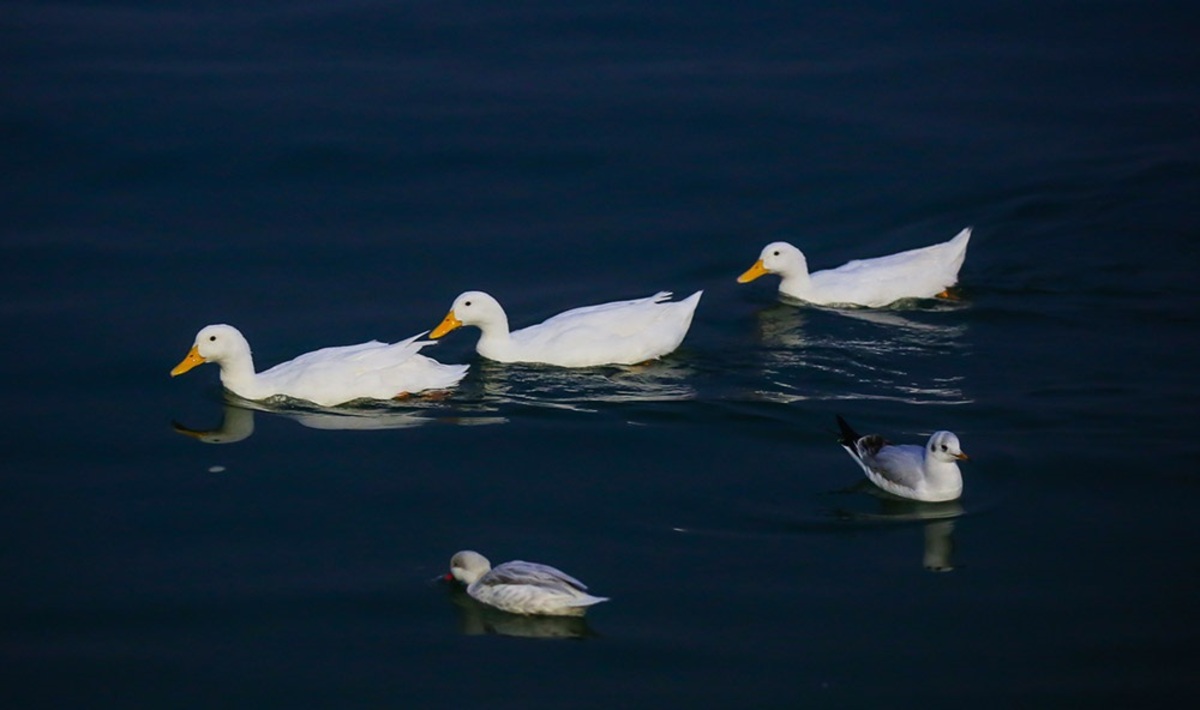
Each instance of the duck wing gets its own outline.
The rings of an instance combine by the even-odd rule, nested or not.
[[[581,366],[620,363],[628,364],[657,358],[677,348],[690,326],[693,314],[700,297],[700,292],[680,302],[666,302],[672,293],[664,291],[649,297],[576,308],[559,314],[542,323],[513,332],[511,337],[527,359],[569,366]]]
[[[516,560],[501,564],[491,570],[480,579],[478,583],[484,586],[527,585],[557,589],[568,587],[583,591],[588,587],[577,579],[553,567],[543,564]]]
[[[811,278],[815,288],[826,296],[826,300],[835,301],[842,299],[849,303],[876,306],[884,305],[903,298],[922,298],[931,297],[956,283],[972,230],[968,228],[949,241],[885,256],[851,261],[839,267],[814,273]]]
[[[293,380],[301,376],[328,375],[338,372],[360,373],[390,367],[406,360],[434,341],[417,341],[425,332],[393,344],[389,344],[374,340],[352,345],[328,347],[303,354],[291,360],[279,364],[261,373],[260,376],[280,381]]]
[[[640,331],[662,315],[662,309],[651,307],[670,299],[672,292],[662,291],[650,297],[605,303],[571,309],[553,316],[540,324],[522,330],[525,331],[562,332],[583,329],[617,335],[630,335]]]

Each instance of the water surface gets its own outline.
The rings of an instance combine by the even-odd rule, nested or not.
[[[1194,526],[1197,314],[1198,53],[1180,3],[937,3],[909,9],[866,0],[850,3],[274,3],[8,3],[4,22],[2,295],[5,461],[0,480],[4,706],[430,706],[449,702],[584,707],[1145,704],[1195,696]],[[705,289],[692,331],[678,353],[645,367],[570,371],[478,361],[470,329],[450,334],[429,354],[473,369],[452,396],[332,412],[304,406],[274,413],[223,396],[212,367],[168,378],[203,324],[228,321],[246,333],[263,368],[320,346],[403,338],[434,326],[465,289],[493,292],[518,327],[588,302]],[[767,241],[793,240],[816,269],[941,241],[975,227],[957,301],[909,303],[880,311],[803,308],[777,302],[772,282],[734,283]],[[568,624],[499,617],[433,581],[461,548],[559,565],[613,600]],[[834,414],[905,443],[951,428],[970,454],[963,500],[939,507],[883,500],[861,487],[858,468],[836,444]]]

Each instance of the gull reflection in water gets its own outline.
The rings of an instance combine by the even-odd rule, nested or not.
[[[263,412],[295,421],[308,428],[323,430],[380,430],[409,428],[423,425],[432,421],[449,422],[462,425],[501,423],[507,420],[501,417],[432,417],[420,410],[388,408],[378,407],[374,408],[330,410],[271,407],[260,403],[230,397],[224,404],[221,425],[212,429],[195,429],[173,421],[173,426],[176,432],[208,444],[227,444],[244,440],[253,434],[255,427],[255,412]]]
[[[587,625],[586,617],[550,616],[527,616],[508,613],[480,603],[469,596],[460,584],[447,584],[448,593],[457,610],[459,631],[465,635],[497,635],[530,638],[557,639],[582,639],[598,635]]]
[[[890,522],[924,522],[924,541],[922,561],[924,569],[933,572],[948,572],[954,570],[953,556],[954,546],[952,534],[956,524],[956,520],[964,515],[964,509],[959,501],[933,502],[914,501],[895,497],[880,491],[864,481],[870,488],[866,488],[879,503],[878,509],[872,512],[838,511],[838,516],[843,519],[867,523]]]
[[[955,357],[966,353],[966,325],[937,322],[947,314],[941,312],[865,309],[797,308],[780,303],[763,309],[756,315],[762,357],[760,368],[773,390],[757,392],[760,397],[785,402],[810,399],[873,399],[920,403],[970,403],[961,387],[964,377],[956,372]],[[802,369],[806,377],[796,378],[796,369]]]

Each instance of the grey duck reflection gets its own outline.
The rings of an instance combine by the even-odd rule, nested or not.
[[[464,586],[457,584],[445,584],[447,593],[457,612],[459,632],[466,636],[487,635],[496,635],[527,638],[556,639],[583,639],[599,636],[589,625],[585,616],[534,616],[513,614],[482,604],[469,596]]]
[[[196,429],[174,420],[173,427],[177,433],[207,444],[226,444],[239,442],[251,436],[255,429],[255,412],[263,412],[295,421],[307,428],[322,430],[379,430],[412,428],[434,421],[464,425],[503,423],[508,420],[502,417],[464,417],[458,416],[436,417],[423,411],[399,410],[392,407],[354,410],[341,409],[336,412],[274,409],[240,399],[235,402],[227,400],[222,406],[222,420],[216,428]]]

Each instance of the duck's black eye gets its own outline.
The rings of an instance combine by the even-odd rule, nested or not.
[[[210,341],[214,341],[218,338],[214,335],[211,335],[210,337]]]
[[[943,444],[940,447],[942,451],[947,451],[948,449],[947,445]]]
[[[464,306],[469,307],[472,305],[471,302],[472,301],[466,301],[464,304]]]
[[[779,251],[775,251],[774,253],[773,251],[773,256],[780,256],[780,252]]]

